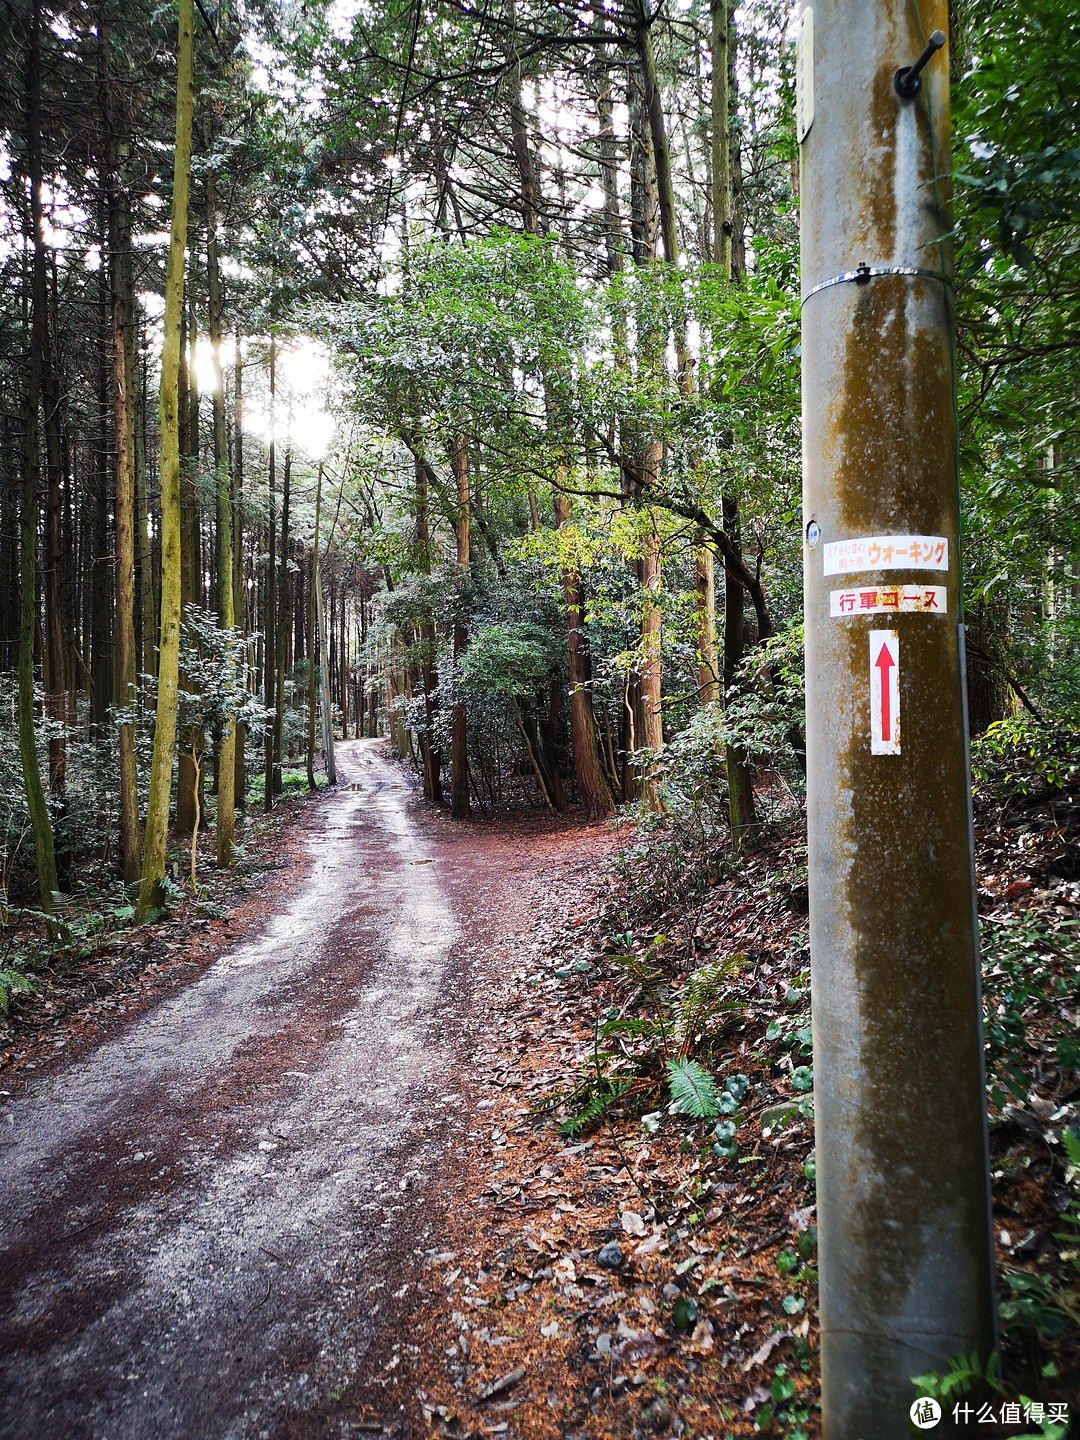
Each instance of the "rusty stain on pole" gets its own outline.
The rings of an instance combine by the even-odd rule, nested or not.
[[[929,59],[914,95],[898,92],[895,75],[921,57],[931,30],[947,27],[946,0],[820,0],[800,29],[817,53],[800,55],[801,214],[805,587],[809,849],[824,1429],[826,1440],[899,1440],[910,1435],[911,1378],[972,1350],[987,1358],[996,1345],[982,1043],[964,694],[951,336],[948,53]]]

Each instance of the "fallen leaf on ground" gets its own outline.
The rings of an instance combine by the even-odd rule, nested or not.
[[[505,1374],[497,1379],[482,1391],[480,1397],[481,1401],[490,1399],[507,1391],[519,1382],[524,1376],[526,1372],[525,1367],[520,1367]]]
[[[743,1374],[765,1361],[777,1345],[784,1339],[790,1337],[791,1332],[785,1329],[770,1335],[754,1354],[742,1365]]]

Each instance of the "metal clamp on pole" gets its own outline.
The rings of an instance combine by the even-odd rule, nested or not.
[[[871,266],[863,262],[858,265],[855,270],[844,272],[820,282],[809,290],[802,298],[800,303],[805,304],[807,300],[821,291],[836,285],[848,283],[864,284],[874,277],[895,275],[920,277],[939,281],[946,285],[952,285],[949,277],[933,270],[910,266]]]
[[[945,45],[947,37],[943,31],[935,30],[931,35],[924,50],[913,65],[897,70],[894,77],[894,85],[897,93],[903,100],[910,100],[915,98],[921,88],[921,79],[920,74],[935,53]]]

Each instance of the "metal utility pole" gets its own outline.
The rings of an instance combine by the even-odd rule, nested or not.
[[[952,337],[948,93],[946,0],[818,0],[800,21],[798,130],[801,144],[804,514],[809,858],[824,1429],[826,1440],[908,1440],[914,1377],[962,1352],[988,1359],[996,1344],[981,1021],[967,752]]]

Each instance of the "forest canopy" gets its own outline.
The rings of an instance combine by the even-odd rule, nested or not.
[[[4,898],[52,908],[96,863],[141,892],[140,919],[166,898],[164,825],[191,836],[210,814],[222,866],[233,858],[235,809],[274,802],[298,767],[315,786],[317,680],[338,735],[386,735],[454,816],[524,804],[675,816],[707,806],[717,843],[752,846],[759,823],[802,805],[798,155],[794,129],[794,20],[789,3],[442,3],[171,4],[14,2],[0,20],[7,65],[0,83],[0,521],[0,817]],[[1056,0],[1016,8],[961,3],[952,12],[956,376],[971,726],[989,747],[1058,767],[1078,728],[1080,228],[1079,19]]]

